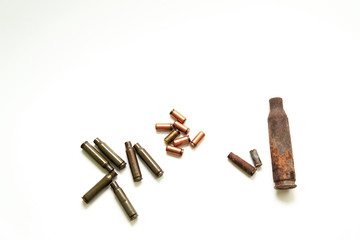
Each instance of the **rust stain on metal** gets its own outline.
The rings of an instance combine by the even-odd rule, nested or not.
[[[231,152],[230,153],[228,156],[228,157],[231,161],[242,169],[248,174],[251,176],[256,172],[256,168],[251,165],[247,162],[235,154]]]

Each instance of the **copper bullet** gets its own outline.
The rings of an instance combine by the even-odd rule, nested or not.
[[[186,134],[188,134],[190,130],[191,129],[187,127],[178,121],[175,121],[173,125],[173,126],[182,132]]]
[[[235,154],[231,152],[228,156],[228,157],[231,161],[242,169],[248,174],[251,176],[256,172],[256,168],[251,165],[241,158]]]
[[[201,131],[200,131],[191,142],[192,143],[190,143],[192,147],[196,147],[202,140],[205,136],[205,133]]]
[[[184,116],[174,109],[170,112],[170,115],[175,119],[181,123],[183,123],[187,120],[186,119]]]
[[[166,150],[167,152],[175,155],[182,156],[184,151],[185,150],[177,147],[176,147],[168,145],[166,148]]]
[[[171,131],[173,128],[173,124],[169,123],[159,123],[155,124],[155,127],[157,131]]]
[[[176,147],[187,144],[188,143],[191,141],[189,136],[183,136],[185,137],[178,138],[173,141],[174,146]]]

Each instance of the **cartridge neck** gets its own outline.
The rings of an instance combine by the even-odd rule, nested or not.
[[[126,149],[132,149],[132,145],[130,141],[126,142],[125,141],[125,145]]]
[[[272,98],[269,100],[270,106],[270,110],[277,109],[283,109],[283,103],[282,98],[276,97],[278,98]]]
[[[138,143],[137,142],[134,146],[134,148],[137,150],[135,151],[140,151],[142,148],[140,144]]]

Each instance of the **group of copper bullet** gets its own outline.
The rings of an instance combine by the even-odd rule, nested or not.
[[[248,174],[251,176],[256,172],[257,168],[259,168],[262,164],[262,163],[256,149],[254,149],[250,151],[250,155],[253,161],[254,165],[253,167],[250,163],[249,163],[237,155],[231,152],[230,153],[228,156],[229,159],[236,165],[242,169]]]
[[[184,125],[185,120],[186,122],[186,117],[185,117],[174,109],[170,112],[170,116],[175,119],[175,123],[159,123],[155,124],[156,131],[171,131],[164,139],[166,145],[166,152],[175,155],[182,156],[185,150],[179,146],[186,146],[184,145],[189,144],[194,148],[202,141],[205,136],[205,132],[201,131],[191,140],[189,136],[190,128]],[[182,133],[186,136],[178,137]],[[169,145],[172,143],[174,145]]]
[[[85,203],[88,203],[104,189],[110,185],[114,192],[114,193],[119,200],[121,205],[131,220],[136,219],[138,215],[134,208],[125,194],[114,179],[117,175],[112,164],[120,170],[124,169],[127,163],[105,143],[98,138],[93,141],[99,150],[98,150],[87,141],[82,144],[81,148],[87,153],[102,167],[109,172],[92,188],[85,194],[82,198]],[[125,144],[126,154],[134,182],[138,182],[142,180],[142,176],[136,155],[136,152],[142,161],[146,164],[156,177],[161,177],[164,172],[145,149],[137,142],[133,147],[130,141],[126,141]]]

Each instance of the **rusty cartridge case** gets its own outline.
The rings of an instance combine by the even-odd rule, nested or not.
[[[174,109],[170,112],[171,117],[172,117],[181,123],[183,123],[187,120],[186,119],[184,116]]]
[[[157,131],[171,131],[173,128],[173,124],[169,123],[159,123],[155,124],[155,127]]]
[[[268,122],[269,138],[271,155],[272,163],[273,179],[275,184],[275,189],[290,189],[296,187],[295,180],[296,182],[294,163],[292,149],[288,118],[283,108],[283,102],[281,98],[273,98],[269,100],[270,104],[270,112],[268,118]]]
[[[191,142],[192,143],[190,143],[192,147],[196,147],[203,139],[205,137],[205,133],[201,131],[200,131]]]
[[[176,129],[175,129],[169,133],[164,139],[164,140],[166,144],[170,144],[176,137],[180,135],[180,131]]]
[[[183,149],[169,145],[166,147],[166,151],[171,154],[179,156],[182,156],[184,151],[184,149]]]
[[[150,169],[157,177],[161,177],[162,176],[164,172],[163,171],[160,167],[155,161],[144,148],[143,149],[139,143],[135,143],[134,147],[137,153],[140,157]]]
[[[94,142],[105,156],[117,167],[120,169],[121,169],[125,168],[126,164],[126,162],[120,157],[104,142],[103,142],[98,138],[97,137],[94,141]]]
[[[131,220],[133,220],[137,218],[138,216],[136,211],[127,197],[122,189],[123,188],[120,188],[116,181],[113,181],[110,185],[113,190],[114,193],[120,202],[121,205]]]
[[[252,159],[255,166],[255,167],[259,167],[263,164],[262,163],[256,149],[254,149],[250,151],[250,154]]]
[[[186,134],[188,134],[190,130],[191,129],[187,127],[183,124],[178,121],[175,121],[173,125],[175,128]]]
[[[176,147],[187,144],[187,143],[191,143],[189,142],[191,141],[189,136],[183,136],[185,137],[178,138],[173,141],[174,146]]]
[[[82,198],[85,203],[89,203],[99,192],[105,188],[112,182],[113,178],[117,176],[117,174],[114,170],[106,175],[92,188],[85,194]]]
[[[134,182],[137,182],[142,180],[142,175],[139,167],[138,162],[135,151],[130,141],[126,142],[125,141],[126,152],[128,160],[133,178]]]
[[[231,161],[242,169],[248,174],[251,176],[256,172],[256,168],[251,165],[241,158],[235,154],[231,152],[228,156],[228,157]]]
[[[114,169],[106,159],[88,142],[86,140],[81,146],[82,149],[86,152],[98,163],[105,169],[109,172],[112,172]]]

